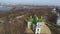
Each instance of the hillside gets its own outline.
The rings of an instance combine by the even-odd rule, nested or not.
[[[28,18],[31,14],[33,16],[35,13],[39,18],[42,14],[44,16],[50,12],[51,12],[52,8],[46,7],[41,7],[35,8],[37,7],[32,8],[28,9],[30,8],[25,8],[19,9],[22,7],[17,8],[19,7],[15,7],[14,9],[7,11],[0,11],[0,16],[3,20],[5,22],[1,24],[0,25],[1,25],[1,29],[0,34],[25,34],[26,29],[27,25],[26,20],[25,22],[26,18]],[[18,19],[16,19],[16,17],[21,16],[23,15],[25,16]],[[9,19],[12,18],[12,20]],[[31,34],[33,34],[32,32]],[[1,17],[1,16],[2,16],[3,17]],[[10,21],[11,21],[11,22],[10,23]]]

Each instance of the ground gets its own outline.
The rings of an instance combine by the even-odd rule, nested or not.
[[[39,33],[44,34],[51,34],[51,32],[47,25],[44,24],[46,23],[41,23],[41,32]],[[32,33],[33,34],[33,31],[30,29],[26,29],[26,32],[31,34]]]
[[[51,34],[51,32],[47,25],[46,25],[42,23],[41,28],[41,34],[43,33],[46,34]]]

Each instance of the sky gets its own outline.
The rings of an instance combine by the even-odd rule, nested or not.
[[[0,0],[0,3],[5,3],[9,4],[7,3],[14,4],[28,4],[39,5],[55,5],[60,6],[60,0]]]

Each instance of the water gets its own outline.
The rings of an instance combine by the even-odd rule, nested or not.
[[[0,6],[0,11],[5,11],[10,10],[14,8],[14,10],[20,10],[24,9],[22,10],[26,9],[24,10],[29,9],[29,10],[33,8],[29,8],[25,7],[27,8],[20,7],[20,8],[8,7],[4,6]]]
[[[12,7],[0,6],[0,10],[2,11],[11,10],[12,8]]]

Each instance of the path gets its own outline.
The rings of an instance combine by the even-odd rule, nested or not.
[[[51,32],[47,25],[44,24],[46,23],[41,23],[41,34],[51,34]]]

